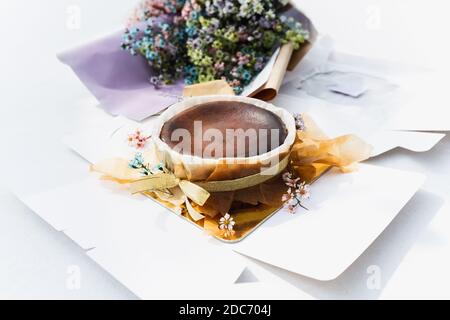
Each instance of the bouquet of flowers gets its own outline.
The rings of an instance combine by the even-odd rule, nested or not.
[[[282,44],[291,43],[296,50],[308,39],[309,35],[299,22],[291,18],[286,18],[281,14],[288,2],[279,0],[147,0],[140,5],[124,35],[122,48],[134,55],[143,55],[156,75],[151,80],[156,87],[162,84],[170,84],[182,78],[187,85],[214,80],[225,79],[238,95],[264,67],[276,49]]]

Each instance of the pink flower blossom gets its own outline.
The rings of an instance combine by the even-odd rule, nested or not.
[[[150,138],[149,136],[144,136],[142,132],[138,129],[133,133],[129,134],[127,140],[129,145],[137,149],[143,149]]]
[[[282,177],[285,183],[288,187],[287,193],[282,196],[282,200],[287,206],[288,211],[291,213],[295,213],[299,206],[306,209],[302,204],[302,200],[306,200],[310,198],[310,185],[305,182],[301,182],[301,178],[294,178],[292,174],[288,172],[285,172]]]

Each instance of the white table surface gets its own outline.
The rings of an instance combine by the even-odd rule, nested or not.
[[[55,53],[60,50],[115,29],[123,22],[135,1],[124,2],[100,0],[22,1],[2,0],[0,4],[0,37],[2,41],[0,65],[1,104],[0,109],[0,140],[3,150],[0,160],[0,298],[77,299],[131,299],[137,297],[87,257],[81,249],[61,232],[57,232],[22,204],[10,190],[37,190],[75,181],[87,173],[85,162],[64,146],[59,138],[89,122],[78,103],[90,95],[69,70],[56,60]],[[447,287],[450,283],[450,208],[448,204],[450,197],[450,137],[446,137],[430,153],[418,154],[397,149],[369,162],[377,165],[426,173],[428,181],[374,244],[338,280],[323,283],[260,264],[253,265],[254,273],[270,271],[281,285],[284,281],[294,287],[299,299],[308,295],[317,298],[450,298]],[[449,70],[450,47],[445,41],[450,22],[447,18],[448,2],[437,0],[299,0],[322,33],[329,34],[335,39],[338,49],[351,53]],[[81,272],[81,288],[73,290],[66,286],[71,266],[77,266]],[[67,28],[67,21],[73,4],[80,9],[80,28]],[[373,266],[380,271],[381,288],[372,288],[367,286]],[[42,172],[50,172],[45,180],[32,178]]]

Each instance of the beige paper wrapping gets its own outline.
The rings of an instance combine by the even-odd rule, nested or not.
[[[275,98],[281,86],[287,69],[294,50],[293,51],[293,46],[290,42],[282,46],[275,62],[268,80],[260,89],[251,94],[251,98],[252,97],[266,101],[269,101]]]
[[[205,82],[197,84],[186,86],[183,91],[183,97],[195,97],[211,95],[235,95],[234,91],[228,84],[225,80],[214,80],[216,81]]]

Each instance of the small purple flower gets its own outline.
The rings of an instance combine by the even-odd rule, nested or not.
[[[150,76],[150,81],[151,85],[153,85],[156,90],[160,89],[162,82],[161,83],[161,78],[158,76],[152,76],[151,78]]]
[[[269,22],[266,18],[262,18],[259,20],[259,24],[262,28],[266,29],[270,29],[272,26],[271,22]]]
[[[217,62],[214,64],[214,68],[218,71],[219,71],[219,72],[224,70],[225,66],[224,67],[224,62]]]

